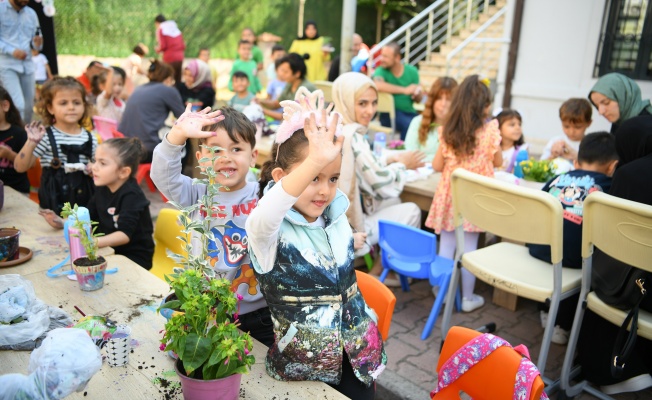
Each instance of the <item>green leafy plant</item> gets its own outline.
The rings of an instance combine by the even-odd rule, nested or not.
[[[77,229],[78,233],[73,235],[79,238],[85,250],[88,260],[95,261],[98,259],[97,250],[98,252],[98,245],[97,238],[105,234],[96,232],[97,228],[98,222],[94,221],[83,221],[79,219],[78,208],[76,203],[73,208],[69,202],[65,202],[61,212],[62,218],[67,219],[72,216],[74,221],[73,226]]]
[[[182,212],[179,218],[183,235],[178,237],[184,244],[185,254],[167,254],[183,268],[175,268],[174,273],[165,277],[177,298],[160,305],[159,310],[164,308],[177,310],[167,322],[161,344],[161,350],[172,351],[178,356],[188,377],[205,380],[222,378],[239,373],[247,373],[255,361],[252,351],[253,341],[248,333],[244,333],[239,330],[237,320],[238,302],[243,298],[232,291],[230,281],[226,279],[218,279],[212,266],[212,253],[209,249],[209,244],[216,239],[211,229],[215,220],[213,210],[218,209],[216,199],[222,186],[216,181],[217,174],[212,165],[217,157],[214,153],[220,148],[203,146],[210,151],[210,157],[204,157],[199,160],[199,164],[210,164],[200,169],[205,178],[195,179],[193,183],[206,185],[206,194],[201,197],[196,204],[186,207],[174,202],[169,202]],[[203,217],[193,220],[192,215],[199,211]],[[232,323],[230,316],[236,321]]]
[[[546,182],[556,175],[554,165],[550,160],[539,160],[529,159],[531,160],[523,161],[520,163],[523,173],[523,178],[526,180],[538,182]]]

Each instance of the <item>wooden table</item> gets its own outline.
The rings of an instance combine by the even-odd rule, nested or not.
[[[436,172],[423,179],[406,183],[400,197],[403,202],[413,202],[423,211],[428,212],[431,206],[435,191],[441,177],[441,173]]]
[[[80,291],[77,283],[64,277],[48,278],[44,272],[65,253],[61,248],[66,245],[61,232],[53,230],[39,218],[30,218],[21,236],[21,244],[34,245],[35,257],[23,264],[8,268],[0,268],[0,275],[16,273],[31,281],[38,298],[54,307],[60,307],[75,319],[81,317],[73,307],[77,306],[89,315],[104,315],[119,323],[127,323],[132,329],[132,337],[136,343],[127,366],[113,368],[104,363],[101,369],[91,380],[83,392],[71,394],[70,399],[122,398],[127,399],[154,399],[162,397],[162,393],[171,390],[162,388],[160,383],[155,383],[155,378],[162,377],[171,381],[179,381],[173,370],[173,360],[158,349],[165,319],[155,312],[163,297],[169,293],[168,285],[124,256],[107,254],[108,268],[118,267],[119,273],[105,276],[105,284],[102,289],[91,292]],[[255,340],[253,352],[257,360],[249,374],[242,376],[241,399],[286,399],[313,399],[317,398],[346,399],[342,395],[322,382],[280,382],[268,376],[265,370],[264,361],[267,348]],[[21,210],[35,212],[39,206],[23,196],[16,198],[5,189],[5,207],[0,213],[0,220],[4,224],[11,223],[23,229],[19,220],[27,220],[28,216],[15,212]],[[30,352],[4,351],[0,353],[0,374],[13,373],[27,374]],[[17,204],[11,200],[21,200]]]

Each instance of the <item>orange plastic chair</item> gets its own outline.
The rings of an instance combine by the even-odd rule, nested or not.
[[[500,347],[472,367],[455,381],[433,396],[432,400],[460,400],[460,390],[476,400],[513,399],[515,380],[522,356],[510,347]],[[452,326],[449,331],[438,361],[437,369],[438,373],[444,364],[455,352],[474,338],[483,334],[474,330],[458,326]],[[533,382],[531,391],[530,400],[539,400],[544,389],[544,383],[540,375]]]
[[[140,184],[144,178],[148,187],[151,192],[156,192],[157,190],[155,185],[150,176],[151,168],[151,163],[146,163],[144,164],[140,164],[137,171],[136,176],[137,183]],[[160,193],[162,200],[167,203],[167,198],[161,193]]]
[[[39,204],[38,191],[40,186],[42,170],[40,162],[40,159],[37,158],[34,165],[27,171],[28,179],[30,183],[30,196],[29,194],[30,199]]]
[[[375,311],[378,317],[378,328],[384,341],[387,340],[396,301],[395,295],[381,282],[367,273],[356,270],[356,274],[358,287],[367,305]]]

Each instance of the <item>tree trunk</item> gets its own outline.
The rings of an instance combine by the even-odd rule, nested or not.
[[[382,18],[384,6],[384,4],[379,4],[377,8],[377,12],[376,31],[376,44],[380,42],[381,41],[382,31]]]

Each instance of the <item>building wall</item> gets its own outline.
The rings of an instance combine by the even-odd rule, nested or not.
[[[558,112],[560,105],[567,99],[573,97],[586,97],[597,79],[593,77],[593,72],[605,10],[606,0],[527,0],[525,2],[515,75],[512,85],[512,100],[511,107],[519,111],[523,117],[523,130],[527,141],[531,140],[535,145],[546,142],[551,137],[562,133]],[[609,130],[610,124],[593,109],[593,124],[586,131]],[[652,98],[652,82],[638,81],[645,99]],[[498,91],[495,103],[498,107],[502,102],[504,83],[504,72],[498,80]],[[506,22],[506,31],[510,32],[513,12],[509,12]],[[506,57],[503,57],[502,71],[506,70]],[[514,0],[510,0],[510,8],[514,6]]]

